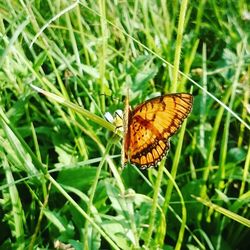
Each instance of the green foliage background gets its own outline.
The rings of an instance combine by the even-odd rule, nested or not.
[[[250,123],[249,108],[250,86],[250,49],[249,45],[250,25],[250,6],[247,0],[231,1],[200,0],[166,1],[141,0],[131,1],[34,1],[0,0],[0,185],[1,249],[120,249],[249,249],[250,212],[249,207]],[[166,159],[158,167],[142,171],[131,165],[121,168],[120,159],[121,146],[120,137],[114,126],[105,120],[104,114],[122,108],[127,85],[130,90],[130,103],[133,107],[147,99],[168,92],[192,92],[195,98],[193,111],[178,134],[171,139],[171,148]]]

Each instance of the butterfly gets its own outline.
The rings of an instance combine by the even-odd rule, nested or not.
[[[193,103],[193,95],[186,93],[175,93],[171,94],[168,94],[150,99],[139,105],[132,111],[128,103],[128,99],[126,99],[125,108],[123,115],[123,134],[122,163],[123,167],[128,162],[137,166],[142,169],[145,169],[156,165],[168,152],[170,145],[169,141],[171,136],[176,133],[186,117],[188,116],[192,109]]]

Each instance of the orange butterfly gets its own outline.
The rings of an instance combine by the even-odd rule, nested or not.
[[[142,169],[145,169],[149,167],[154,166],[165,156],[170,146],[169,141],[170,137],[175,134],[178,129],[191,111],[193,103],[193,95],[186,93],[175,93],[173,94],[169,94],[148,100],[138,106],[133,110],[129,107],[127,99],[125,106],[123,121],[124,134],[122,158],[122,163],[123,165],[129,162],[138,166]]]

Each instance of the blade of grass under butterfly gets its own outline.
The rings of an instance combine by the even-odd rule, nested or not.
[[[196,200],[200,202],[206,206],[207,206],[224,215],[231,219],[240,223],[250,228],[250,220],[243,217],[229,210],[219,206],[215,204],[200,197],[197,197],[192,195]]]
[[[31,87],[38,92],[55,101],[66,107],[73,109],[76,112],[83,115],[84,117],[89,119],[98,124],[102,127],[104,127],[112,131],[115,131],[115,126],[104,119],[79,106],[53,93],[51,93],[40,88],[36,86],[31,84]]]

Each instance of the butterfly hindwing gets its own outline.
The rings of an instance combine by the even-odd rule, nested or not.
[[[125,159],[130,162],[143,168],[153,166],[160,161],[167,152],[169,148],[169,139],[178,129],[181,125],[183,121],[188,115],[192,109],[193,97],[191,94],[179,93],[177,94],[169,94],[151,99],[136,107],[133,111],[129,111],[127,132],[125,136]]]

